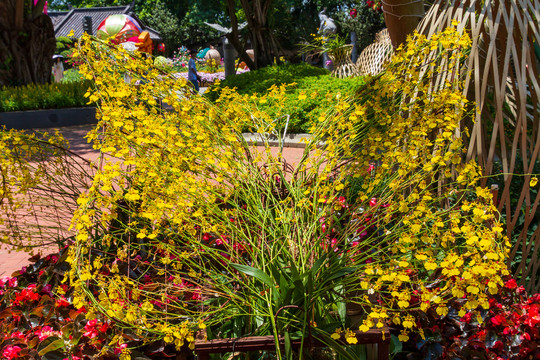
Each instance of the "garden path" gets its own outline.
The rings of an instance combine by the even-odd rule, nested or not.
[[[83,157],[90,160],[95,160],[98,156],[98,152],[92,148],[91,144],[88,144],[84,137],[93,125],[81,125],[59,128],[59,130],[69,142],[71,150]],[[25,252],[10,252],[8,247],[4,245],[0,245],[0,276],[8,276],[25,266],[30,264],[29,258],[32,256]],[[290,147],[284,146],[283,153],[285,160],[291,164],[298,163],[301,158],[303,152],[303,148],[295,147]],[[34,253],[40,252],[44,255],[54,251],[54,247],[35,248]],[[279,148],[272,148],[273,152],[277,152]],[[45,129],[50,132],[54,129]],[[264,148],[260,147],[261,152]]]

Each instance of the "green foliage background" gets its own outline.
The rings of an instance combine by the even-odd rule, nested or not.
[[[171,56],[172,52],[182,45],[189,47],[205,47],[211,44],[216,46],[221,40],[221,34],[204,24],[204,22],[220,24],[225,27],[230,27],[230,22],[227,10],[227,1],[215,0],[200,0],[196,1],[184,0],[177,1],[171,0],[142,0],[135,3],[135,11],[142,21],[160,32],[166,45],[166,55]],[[346,0],[342,1],[332,0],[264,0],[271,3],[266,25],[271,28],[278,42],[282,52],[292,56],[297,50],[299,43],[309,39],[309,34],[317,32],[319,24],[318,13],[325,7],[326,14],[333,18],[339,26],[338,19],[348,13],[348,9],[359,6],[356,1]],[[130,0],[70,0],[69,2],[74,8],[83,7],[114,6],[130,4]],[[68,0],[51,0],[48,7],[52,10],[68,10]],[[240,22],[245,21],[245,15],[240,1],[234,1],[235,12]],[[249,32],[245,28],[242,34],[244,42],[249,36]],[[341,35],[346,35],[342,30]]]
[[[385,23],[383,13],[375,11],[367,6],[366,2],[360,1],[353,7],[357,10],[357,15],[354,19],[346,12],[339,13],[337,20],[341,27],[343,32],[348,33],[353,31],[356,32],[358,49],[359,53],[374,41],[376,33],[383,29],[385,27]]]
[[[214,102],[219,96],[221,89],[226,87],[235,88],[239,94],[246,95],[256,94],[261,95],[267,94],[272,86],[288,85],[284,101],[278,104],[271,102],[257,104],[258,109],[275,117],[280,113],[290,114],[290,121],[288,127],[288,133],[305,133],[310,132],[310,128],[317,122],[318,118],[331,110],[339,98],[353,96],[356,90],[365,83],[363,77],[340,79],[331,76],[328,70],[311,66],[306,64],[291,64],[287,65],[267,67],[265,68],[230,77],[209,89],[205,95]],[[279,123],[278,129],[283,130],[285,123]],[[305,99],[299,99],[301,94],[309,94]]]
[[[47,109],[87,106],[87,100],[84,95],[90,85],[87,81],[69,81],[71,82],[56,83],[40,85],[32,85],[16,87],[4,87],[0,88],[0,112]]]

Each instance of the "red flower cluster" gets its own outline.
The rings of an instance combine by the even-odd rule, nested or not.
[[[21,347],[8,345],[4,350],[3,353],[3,358],[7,360],[17,359],[21,350],[22,350]]]
[[[462,318],[454,318],[458,311],[453,309],[449,312],[449,316],[444,318],[434,317],[421,325],[426,335],[426,341],[412,338],[410,343],[423,344],[410,352],[425,354],[432,353],[437,353],[438,358],[444,359],[467,358],[473,353],[475,358],[496,359],[515,359],[519,360],[540,359],[540,293],[528,297],[523,286],[519,286],[514,279],[508,279],[498,295],[489,296],[489,310],[476,313],[466,313]]]
[[[382,10],[381,5],[381,1],[379,0],[367,0],[366,2],[367,6],[374,10],[375,11],[380,11]]]
[[[40,295],[34,291],[35,287],[36,286],[29,285],[27,288],[23,289],[17,294],[16,295],[14,301],[13,299],[13,304],[17,306],[21,305],[22,304],[33,303],[31,302],[39,301],[40,297]]]
[[[99,324],[97,319],[93,319],[93,320],[88,321],[86,325],[84,327],[85,333],[83,333],[83,336],[85,336],[89,338],[89,339],[93,339],[106,332],[108,328],[109,327],[107,323],[103,323]]]

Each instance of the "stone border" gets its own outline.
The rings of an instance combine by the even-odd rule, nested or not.
[[[283,147],[305,148],[306,141],[310,139],[312,135],[305,133],[303,134],[287,134],[283,140]],[[258,133],[241,133],[246,141],[255,143],[259,146],[263,146],[265,143],[264,139],[262,135]],[[269,135],[268,137],[269,139],[268,144],[273,147],[279,146],[278,138],[274,135]]]
[[[78,108],[47,109],[43,110],[20,111],[8,112],[0,112],[0,127],[4,126],[8,129],[18,129],[16,130],[39,128],[54,128],[68,126],[89,124],[93,124],[97,123],[96,116],[96,108],[92,107],[82,107]]]
[[[14,129],[18,130],[29,129],[37,129],[54,128],[92,124],[96,124],[96,108],[92,107],[85,107],[81,108],[69,108],[8,112],[0,112],[0,127],[4,126],[8,129]],[[302,134],[287,134],[283,141],[283,147],[301,148],[305,148],[306,140],[311,139],[311,134],[304,133]],[[255,143],[262,147],[265,143],[263,135],[256,133],[244,133],[242,134],[246,141]],[[268,135],[268,144],[273,147],[280,146],[277,136],[273,135]]]

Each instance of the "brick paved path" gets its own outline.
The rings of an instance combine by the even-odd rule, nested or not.
[[[91,125],[65,127],[59,129],[65,138],[69,140],[71,150],[88,159],[93,160],[97,158],[98,152],[93,149],[91,145],[86,142],[85,135],[92,127]],[[0,245],[0,276],[10,275],[14,272],[29,264],[29,254],[25,252],[9,252],[8,247]],[[285,147],[283,153],[286,160],[292,164],[298,163],[303,153],[303,149],[296,147]],[[36,248],[33,253],[41,252],[43,256],[52,251],[52,248],[41,249]],[[51,128],[46,130],[50,132]]]

